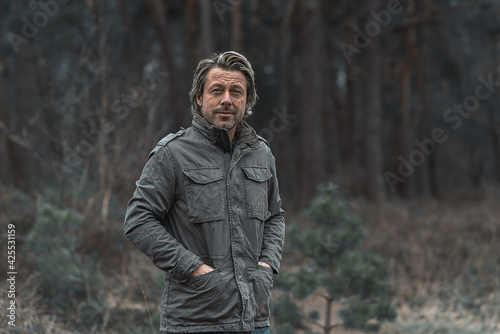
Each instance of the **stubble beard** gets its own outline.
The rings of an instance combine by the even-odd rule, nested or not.
[[[209,120],[210,123],[218,127],[230,130],[233,128],[241,121],[242,117],[240,118],[237,113],[233,110],[220,108],[217,108],[211,111],[211,120]],[[230,111],[232,115],[232,119],[229,121],[222,121],[218,118],[218,114],[222,112],[228,112],[226,111]]]

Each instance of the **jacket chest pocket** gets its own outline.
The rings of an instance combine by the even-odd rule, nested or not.
[[[260,220],[265,220],[269,217],[268,208],[268,180],[273,176],[266,167],[242,167],[245,175],[244,185],[245,189],[245,197],[247,218],[256,218]]]
[[[189,221],[193,223],[199,223],[222,220],[224,217],[223,185],[223,176],[220,167],[205,167],[201,168],[188,168],[181,170],[185,176],[184,183],[189,217]]]

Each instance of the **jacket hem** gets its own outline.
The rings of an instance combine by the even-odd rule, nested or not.
[[[187,324],[184,326],[175,326],[169,325],[160,327],[160,331],[167,333],[192,333],[215,332],[236,332],[241,331],[241,322],[234,322],[236,323],[215,324],[211,323],[207,324]]]
[[[255,328],[266,327],[270,327],[270,323],[269,319],[267,320],[259,321],[255,321],[254,326],[255,324]]]

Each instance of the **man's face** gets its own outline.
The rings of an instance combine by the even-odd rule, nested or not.
[[[207,77],[202,94],[198,94],[196,98],[198,105],[200,105],[203,117],[211,124],[230,130],[235,131],[235,127],[242,119],[245,113],[247,98],[247,88],[245,76],[241,71],[229,71],[214,67],[208,72]]]

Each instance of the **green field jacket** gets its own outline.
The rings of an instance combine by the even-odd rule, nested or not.
[[[136,189],[128,205],[124,224],[125,236],[137,247],[159,268],[164,271],[164,290],[161,300],[161,330],[169,333],[250,331],[257,327],[269,326],[269,304],[274,274],[278,273],[283,249],[285,224],[279,193],[274,158],[267,143],[247,124],[243,121],[237,126],[235,146],[231,145],[227,130],[212,125],[196,114],[190,128],[168,135],[160,141],[150,154],[140,178],[136,183]],[[190,277],[191,272],[202,264],[211,265],[215,270],[205,275]],[[259,260],[268,263],[272,268],[258,266]]]

